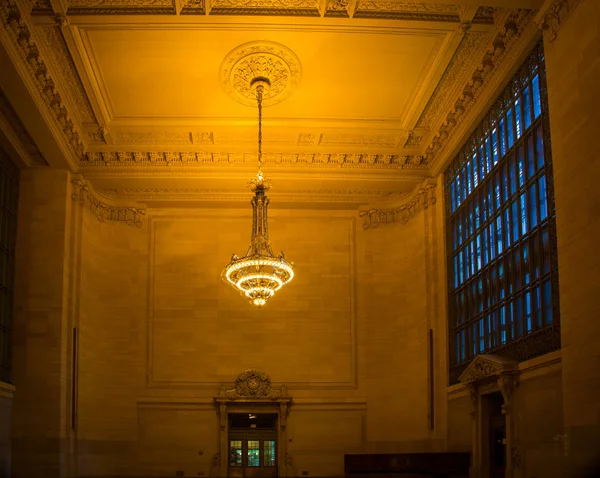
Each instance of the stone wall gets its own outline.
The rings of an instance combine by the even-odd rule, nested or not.
[[[600,354],[600,303],[597,298],[600,288],[597,271],[600,266],[600,253],[597,245],[600,234],[600,216],[597,209],[600,202],[600,189],[597,182],[600,177],[600,162],[597,141],[600,118],[600,95],[598,79],[600,75],[600,3],[594,0],[584,0],[580,2],[569,1],[570,5],[580,3],[571,14],[561,22],[557,37],[553,39],[553,29],[547,30],[544,40],[548,79],[548,89],[554,168],[554,183],[556,202],[563,368],[562,378],[565,433],[569,459],[569,473],[589,473],[599,458],[600,426],[598,419],[600,411]]]
[[[146,228],[131,227],[123,223],[101,222],[88,211],[83,211],[82,220],[78,324],[77,451],[78,473],[83,476],[96,474],[111,475],[129,474],[137,469],[132,459],[137,453],[138,418],[137,413],[137,398],[143,395],[145,380],[144,360],[145,356],[145,321],[147,317],[147,270],[146,266],[147,248]]]
[[[13,405],[12,434],[12,477],[17,478],[30,478],[34,476],[58,477],[67,472],[69,464],[66,459],[70,427],[69,412],[69,371],[68,364],[70,330],[69,299],[70,268],[71,220],[70,177],[67,171],[44,169],[29,170],[21,172],[16,256],[15,291],[15,311],[13,329],[13,380],[16,388]]]
[[[365,387],[358,380],[364,337],[357,334],[363,320],[357,302],[362,285],[357,271],[364,266],[363,232],[354,212],[301,210],[271,212],[271,244],[296,263],[296,278],[259,311],[219,278],[233,251],[241,256],[248,247],[251,223],[249,207],[237,210],[152,210],[141,228],[99,221],[87,211],[83,211],[80,262],[77,436],[77,463],[80,476],[145,474],[151,476],[172,476],[180,470],[187,475],[216,475],[213,459],[218,450],[216,409],[211,401],[222,385],[231,387],[238,373],[251,368],[267,372],[275,386],[285,382],[294,401],[287,432],[292,459],[288,473],[323,476],[343,474],[343,452],[362,450],[365,437]]]

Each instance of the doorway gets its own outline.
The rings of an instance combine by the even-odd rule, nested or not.
[[[489,461],[490,467],[489,474],[490,478],[505,478],[506,464],[506,417],[503,411],[503,406],[504,400],[501,393],[493,393],[488,396],[489,418],[489,436],[488,440],[489,446]]]
[[[278,415],[261,413],[233,413],[228,415],[228,476],[232,478],[277,478],[277,427]]]

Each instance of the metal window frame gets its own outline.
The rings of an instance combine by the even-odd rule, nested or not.
[[[15,254],[17,227],[17,219],[20,171],[10,159],[4,150],[0,147],[0,381],[7,383],[12,383],[12,334],[14,310],[14,288]]]
[[[445,172],[447,261],[448,272],[449,384],[457,383],[460,375],[477,354],[488,353],[507,355],[519,361],[524,361],[560,349],[560,328],[557,249],[553,178],[546,77],[543,46],[541,41],[527,58],[467,141]],[[545,280],[550,282],[552,323],[533,327],[535,318],[531,312],[532,331],[528,332],[523,315],[525,308],[524,303],[515,323],[500,329],[500,311],[512,309],[519,299],[539,285],[540,291]],[[529,139],[536,159],[536,133],[540,127],[543,143],[544,165],[519,186],[519,152],[523,153],[523,162],[526,174]],[[531,100],[531,125],[524,129],[523,95],[527,87],[532,95],[532,81],[537,73],[539,80],[541,114],[536,119],[533,113],[534,104]],[[467,261],[463,261],[461,274],[464,280],[455,288],[455,258],[458,265],[464,251],[470,254],[470,242],[476,244],[479,237],[482,266],[477,270],[465,270]],[[514,203],[525,197],[526,220],[530,225],[533,211],[538,224],[523,234],[522,224],[518,222],[519,237],[514,241],[514,231],[510,229]],[[533,183],[537,183],[545,177],[547,212],[547,219],[540,221],[539,190],[532,209],[529,194]],[[490,154],[490,167],[482,179],[469,164],[474,153],[479,153],[482,149]],[[544,259],[549,259],[549,271],[534,280],[529,274],[529,282],[525,285],[525,264],[521,250],[528,248],[528,270],[531,275],[537,264],[541,269]],[[494,240],[498,230],[496,222],[499,217],[502,225],[503,250],[485,264],[483,256],[490,257],[499,243]],[[460,195],[452,185],[458,176],[468,192],[463,201],[454,209],[453,197]],[[519,98],[521,136],[516,139],[516,109],[509,121],[508,112],[513,107],[515,98]],[[508,195],[498,208],[489,206],[489,199],[495,204],[497,185],[502,196],[504,184],[508,185]],[[515,162],[516,191],[511,193],[510,160]],[[495,165],[492,135],[493,130],[497,131],[499,158]],[[474,327],[483,325],[484,346],[480,348],[482,338],[474,333]],[[458,231],[465,231],[464,239],[459,248],[455,247]],[[548,232],[548,250],[542,248],[542,233]],[[460,353],[459,333],[464,337],[465,354]],[[513,126],[513,144],[508,146],[509,126]],[[467,308],[472,310],[459,310],[460,297]],[[500,266],[504,272],[502,281],[498,281]],[[467,171],[471,178],[464,178]],[[502,289],[505,295],[500,299]]]

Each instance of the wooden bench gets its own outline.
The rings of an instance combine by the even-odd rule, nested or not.
[[[405,454],[347,454],[344,461],[346,478],[385,478],[389,477],[418,478],[469,478],[470,453],[407,453]]]

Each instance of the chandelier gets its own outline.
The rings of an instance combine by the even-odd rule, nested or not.
[[[269,200],[265,193],[270,187],[270,183],[263,177],[262,168],[262,108],[263,94],[270,85],[269,79],[265,77],[255,77],[250,83],[255,93],[258,106],[258,171],[256,177],[249,182],[249,186],[254,195],[251,201],[252,209],[252,232],[250,245],[245,255],[241,258],[234,254],[222,274],[223,279],[248,298],[252,304],[260,308],[282,287],[294,278],[294,264],[287,260],[282,251],[277,257],[273,253],[269,241],[267,212]]]

